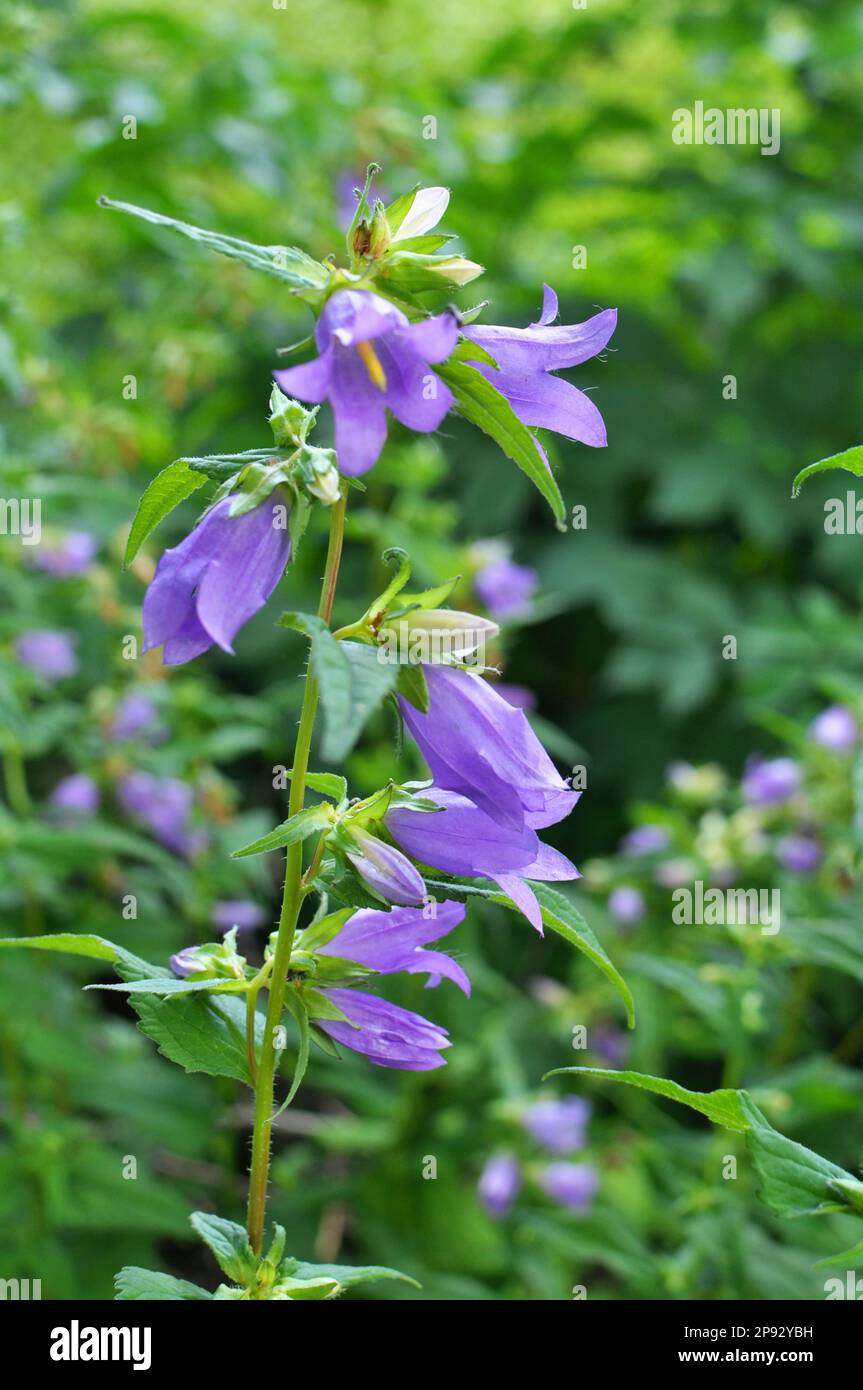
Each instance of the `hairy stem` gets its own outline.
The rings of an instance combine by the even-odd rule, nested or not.
[[[288,971],[297,919],[303,896],[303,845],[299,842],[287,847],[284,890],[271,976],[265,1029],[257,1068],[251,1166],[248,1205],[248,1235],[253,1251],[261,1253],[269,1171],[275,1071],[277,1059],[276,1036],[283,1014],[288,983]],[[318,683],[309,665],[295,749],[288,815],[293,816],[303,809],[310,749],[318,700]],[[343,543],[346,498],[342,497],[332,508],[328,551],[318,612],[327,623],[331,618]]]

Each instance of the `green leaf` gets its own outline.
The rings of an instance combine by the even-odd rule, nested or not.
[[[543,1079],[554,1075],[577,1074],[599,1077],[639,1088],[686,1105],[704,1115],[713,1122],[725,1128],[739,1132],[745,1132],[749,1125],[741,1105],[740,1092],[728,1089],[705,1092],[690,1091],[670,1080],[630,1071],[623,1071],[585,1066],[575,1066],[553,1069]]]
[[[322,619],[314,615],[298,613],[284,613],[279,620],[279,624],[302,632],[311,638],[310,653],[311,667],[319,686],[324,723],[321,753],[326,761],[341,761],[353,748],[368,717],[394,687],[398,671],[397,664],[378,660],[378,648],[346,640],[337,640]]]
[[[322,804],[308,807],[292,816],[266,835],[239,850],[233,851],[232,858],[240,858],[258,854],[285,847],[302,840],[332,825],[332,812],[329,805]]]
[[[20,948],[60,952],[109,962],[115,965],[122,964],[132,971],[155,972],[157,968],[101,937],[94,935],[77,935],[69,933],[58,933],[53,935],[22,938],[0,938],[0,948]]]
[[[305,1075],[308,1066],[310,1045],[310,1029],[308,1013],[301,998],[294,992],[289,990],[286,999],[286,1004],[297,1023],[299,1032],[299,1048],[291,1084],[288,1094],[272,1118],[277,1118],[292,1102]]]
[[[363,1282],[386,1279],[402,1281],[416,1288],[422,1287],[416,1280],[400,1271],[391,1268],[378,1266],[353,1266],[329,1264],[314,1264],[302,1262],[289,1258],[284,1261],[280,1270],[281,1277],[301,1280],[334,1279],[343,1291]]]
[[[792,1217],[845,1210],[854,1205],[842,1192],[839,1183],[856,1182],[852,1175],[823,1157],[774,1130],[746,1093],[738,1092],[742,1110],[748,1125],[747,1145],[760,1180],[759,1196],[772,1211],[779,1216]]]
[[[351,915],[354,909],[350,906],[331,913],[313,922],[301,932],[297,944],[297,948],[302,951],[316,950],[328,943],[337,935]]]
[[[115,1277],[115,1301],[191,1301],[209,1300],[213,1297],[208,1291],[196,1285],[164,1273],[127,1265]]]
[[[455,396],[461,413],[495,441],[507,457],[514,461],[534,484],[549,503],[559,528],[564,529],[565,506],[557,483],[541,458],[534,437],[516,415],[506,398],[475,368],[451,358],[445,363],[437,366],[435,370],[449,385]]]
[[[858,445],[809,465],[801,470],[794,479],[792,487],[792,498],[798,497],[804,483],[812,476],[825,471],[837,469],[842,469],[856,476],[863,476],[863,445]]]
[[[238,980],[211,978],[196,981],[176,978],[150,978],[131,980],[115,984],[94,984],[85,986],[85,990],[97,990],[125,992],[131,994],[151,994],[165,996],[180,996],[185,994],[205,992],[220,993],[237,993],[245,991],[246,983]]]
[[[347,778],[336,774],[326,773],[306,773],[305,782],[308,788],[330,798],[339,804],[346,799],[348,792]],[[293,779],[293,768],[286,774],[289,779]]]
[[[398,692],[416,708],[425,714],[429,710],[430,698],[425,674],[421,665],[400,665],[398,669],[397,686]]]
[[[254,1275],[258,1262],[251,1248],[246,1231],[241,1225],[209,1213],[195,1211],[190,1218],[192,1227],[212,1252],[222,1270],[234,1283],[245,1284]]]
[[[130,995],[129,1002],[138,1015],[140,1029],[156,1043],[160,1053],[189,1072],[228,1077],[251,1086],[247,1055],[245,1029],[245,1001],[235,996],[221,996],[210,993],[177,999],[163,999],[152,996]],[[265,1025],[263,1015],[258,1013],[255,1024],[257,1049],[261,1046]]]
[[[123,564],[125,568],[131,563],[143,543],[159,522],[207,481],[206,473],[193,471],[187,459],[178,459],[171,463],[154,477],[140,499],[127,542]]]
[[[281,246],[261,246],[233,237],[210,231],[132,204],[101,197],[98,205],[133,215],[152,224],[176,231],[209,250],[240,261],[251,268],[269,274],[296,289],[323,289],[329,280],[329,270],[297,248]]]

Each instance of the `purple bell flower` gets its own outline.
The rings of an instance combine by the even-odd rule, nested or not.
[[[646,907],[644,897],[638,889],[627,885],[622,885],[612,890],[607,901],[608,911],[615,921],[622,925],[632,925],[644,918]]]
[[[584,1147],[586,1140],[585,1130],[591,1115],[591,1105],[582,1098],[573,1096],[558,1100],[549,1100],[538,1102],[526,1111],[523,1118],[525,1127],[534,1140],[553,1154],[570,1154]]]
[[[528,426],[545,428],[597,448],[607,444],[605,425],[600,412],[586,394],[553,373],[585,362],[600,353],[616,330],[617,310],[604,310],[582,324],[551,326],[558,313],[558,300],[554,291],[545,284],[541,318],[526,329],[471,324],[464,331],[466,337],[488,352],[498,365],[497,369],[481,362],[471,364],[508,399],[516,415]]]
[[[164,551],[143,603],[144,651],[164,645],[163,662],[167,665],[183,664],[207,650],[214,643],[230,654],[235,633],[265,604],[282,576],[291,552],[287,530],[275,523],[280,505],[276,494],[254,510],[234,518],[228,514],[234,498],[228,496],[215,505],[177,547]]]
[[[498,682],[495,687],[498,694],[509,704],[518,709],[532,711],[536,709],[538,703],[536,694],[528,687]]]
[[[428,974],[427,988],[437,986],[443,977],[449,978],[469,997],[471,989],[467,975],[459,964],[443,952],[426,950],[424,946],[450,933],[465,917],[465,907],[453,900],[434,904],[434,916],[425,916],[425,910],[403,907],[392,911],[360,910],[354,913],[331,941],[317,949],[316,954],[340,957],[368,967],[382,974],[399,972]]]
[[[538,574],[534,569],[516,564],[509,557],[501,557],[484,566],[475,576],[474,585],[478,597],[493,616],[503,618],[524,612],[528,607],[539,582]]]
[[[616,1069],[622,1066],[629,1052],[629,1040],[619,1029],[607,1024],[601,1024],[590,1029],[590,1045],[591,1051],[610,1067]]]
[[[422,902],[426,892],[424,881],[416,868],[400,850],[358,827],[353,827],[349,833],[354,848],[345,849],[346,855],[360,876],[373,893],[387,901],[399,904],[416,904]]]
[[[783,757],[770,760],[754,758],[749,762],[742,780],[742,791],[744,800],[753,805],[767,805],[787,800],[798,791],[801,780],[801,771],[799,766],[792,758]]]
[[[818,841],[806,835],[793,834],[781,838],[776,847],[776,857],[779,863],[790,872],[802,875],[810,874],[816,870],[822,862],[823,854],[822,848]]]
[[[502,1219],[507,1215],[521,1188],[522,1177],[519,1163],[511,1154],[499,1153],[490,1157],[485,1164],[477,1186],[477,1195],[489,1214],[496,1219]]]
[[[198,952],[198,946],[189,946],[170,956],[170,967],[175,976],[179,978],[186,978],[202,969],[202,965]]]
[[[348,1021],[317,1019],[315,1024],[337,1042],[367,1057],[369,1061],[379,1066],[416,1071],[432,1070],[446,1064],[439,1053],[450,1045],[448,1031],[433,1024],[421,1016],[374,995],[347,988],[327,989],[327,996],[345,1015]]]
[[[74,675],[79,670],[79,663],[75,651],[73,638],[66,632],[54,630],[31,630],[21,634],[15,645],[16,656],[23,665],[47,681],[54,681]]]
[[[155,702],[147,695],[133,691],[122,698],[117,705],[107,731],[107,736],[114,741],[125,741],[142,734],[148,734],[152,737],[161,732]]]
[[[387,434],[386,407],[404,425],[417,432],[436,430],[454,402],[450,388],[430,371],[429,364],[445,361],[455,348],[459,331],[455,317],[449,312],[411,324],[401,309],[368,290],[338,290],[328,301],[316,325],[315,336],[319,356],[306,364],[273,372],[282,391],[312,405],[329,400],[335,419],[335,445],[340,472],[352,476],[365,473],[375,464],[383,448]]]
[[[100,794],[98,786],[92,777],[82,773],[77,773],[62,779],[53,790],[50,799],[51,805],[66,816],[93,815],[98,811],[100,804]]]
[[[578,1164],[562,1161],[548,1165],[539,1176],[540,1185],[553,1200],[572,1211],[583,1212],[589,1208],[598,1190],[598,1177],[594,1168],[588,1164]]]
[[[187,856],[195,852],[201,846],[201,837],[190,830],[188,824],[192,809],[193,795],[192,788],[180,780],[173,778],[159,779],[144,771],[135,771],[124,776],[117,785],[117,796],[122,807],[136,820],[148,828],[156,840],[175,852]]]
[[[68,579],[82,576],[90,567],[97,550],[97,542],[91,534],[81,531],[73,531],[66,533],[57,543],[43,543],[33,551],[33,563],[44,572],[57,579]]]
[[[403,719],[425,758],[437,786],[468,798],[494,819],[508,825],[538,829],[555,824],[569,814],[581,795],[570,788],[557,771],[521,709],[515,708],[478,674],[440,665],[425,665],[424,669],[430,698],[429,711],[424,714],[405,699],[399,698]]]
[[[808,730],[808,738],[814,743],[837,752],[848,752],[855,746],[859,732],[854,715],[847,707],[836,704],[825,708],[811,723]]]
[[[214,904],[211,921],[219,930],[226,932],[235,927],[240,931],[252,930],[262,925],[265,919],[265,913],[257,903],[246,900],[225,900]]]
[[[467,797],[432,786],[422,796],[435,802],[442,808],[436,812],[419,812],[406,805],[392,806],[384,819],[388,830],[414,859],[446,873],[464,877],[491,878],[515,904],[541,935],[543,930],[540,906],[528,881],[566,881],[580,877],[578,870],[564,855],[539,841],[535,831],[528,825],[510,826],[493,819]]]

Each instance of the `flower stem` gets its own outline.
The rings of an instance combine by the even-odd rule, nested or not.
[[[261,1253],[269,1171],[275,1070],[277,1057],[276,1032],[281,1022],[288,985],[288,971],[299,909],[303,898],[303,846],[298,842],[287,848],[284,889],[270,983],[265,1029],[257,1068],[247,1224],[250,1244],[256,1253]],[[318,682],[309,665],[295,749],[288,815],[293,816],[304,808],[305,782],[318,699]],[[318,613],[326,622],[330,622],[343,544],[346,498],[342,496],[332,509],[328,550]]]

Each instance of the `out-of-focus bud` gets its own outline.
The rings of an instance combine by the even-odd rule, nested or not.
[[[218,943],[206,943],[198,946],[188,947],[173,955],[170,960],[171,969],[176,976],[186,979],[197,980],[221,978],[241,979],[245,976],[246,959],[236,951],[237,929],[233,928],[226,935],[223,941]]]
[[[276,443],[280,445],[299,446],[304,443],[308,433],[314,426],[319,407],[308,410],[295,400],[285,395],[278,386],[274,385],[271,392],[269,421]]]
[[[383,203],[379,201],[375,205],[374,213],[368,231],[368,254],[373,258],[378,258],[389,249],[391,234]]]

